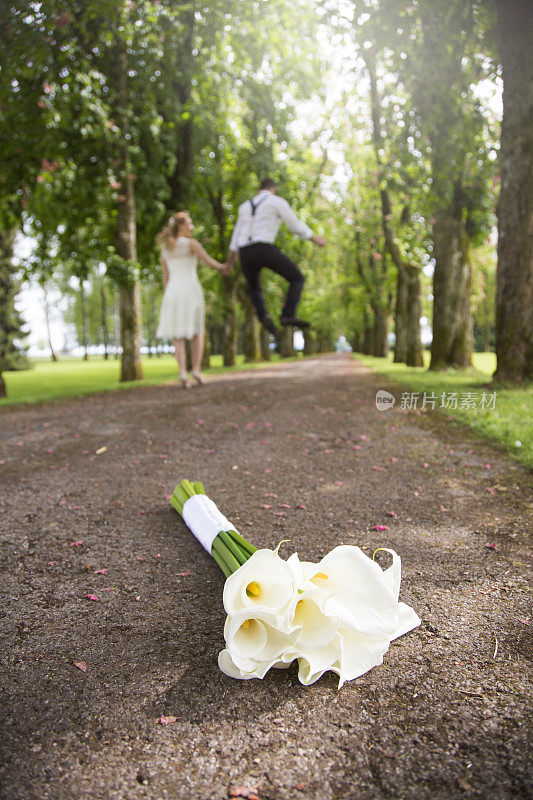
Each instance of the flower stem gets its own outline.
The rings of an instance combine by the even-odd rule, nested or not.
[[[229,536],[243,549],[247,551],[251,555],[256,552],[257,548],[246,540],[243,536],[236,531],[232,530],[233,531],[228,531]]]
[[[174,491],[174,495],[180,504],[181,506],[180,514],[182,514],[183,506],[185,502],[190,498],[181,484],[180,484],[175,487]]]
[[[232,573],[236,571],[241,565],[239,562],[227,547],[223,544],[218,535],[214,540],[212,546],[212,552],[215,551],[219,554],[226,564],[231,570]]]
[[[195,495],[196,493],[193,484],[187,479],[183,479],[181,485],[189,498]]]
[[[172,494],[169,499],[170,504],[171,504],[180,515],[182,515],[182,506],[177,498],[175,494]]]
[[[218,535],[225,546],[226,546],[239,562],[242,566],[245,562],[249,556],[249,555],[243,551],[243,549],[238,546],[228,534],[227,532],[221,531]]]
[[[227,579],[232,573],[231,567],[227,566],[225,562],[218,553],[215,549],[212,549],[211,554],[215,562],[221,570]]]

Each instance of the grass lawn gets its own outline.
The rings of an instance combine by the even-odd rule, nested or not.
[[[64,358],[55,363],[48,360],[33,360],[31,369],[3,373],[7,389],[7,398],[0,400],[0,406],[47,401],[63,397],[84,395],[142,385],[162,384],[171,381],[177,381],[177,368],[175,358],[171,355],[163,355],[159,357],[143,357],[142,362],[144,377],[142,381],[119,383],[120,363],[117,359],[105,360],[99,356],[86,361],[76,358]],[[222,356],[211,356],[211,365],[207,374],[232,369],[223,367]],[[236,368],[248,367],[255,368],[267,365],[269,362],[244,365],[244,356],[238,355]],[[272,361],[279,359],[279,355],[272,353]]]
[[[379,374],[399,384],[404,391],[419,392],[418,408],[422,408],[424,391],[427,398],[431,393],[437,396],[435,407],[441,405],[443,392],[449,398],[450,393],[457,393],[457,408],[442,409],[444,413],[469,426],[482,435],[505,446],[509,453],[524,463],[533,466],[533,387],[510,389],[493,388],[488,385],[496,366],[495,354],[491,353],[475,353],[473,359],[475,368],[464,371],[454,370],[432,373],[427,372],[426,367],[414,368],[394,363],[389,359],[358,355],[356,357]],[[475,408],[460,407],[468,399],[463,395],[474,392]],[[483,392],[487,400],[495,392],[494,407],[481,408]],[[397,403],[401,402],[401,392],[395,395]],[[429,353],[425,352],[426,366],[429,361]]]

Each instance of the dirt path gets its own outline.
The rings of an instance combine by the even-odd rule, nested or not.
[[[527,606],[527,525],[531,512],[531,477],[525,469],[456,426],[425,414],[375,410],[375,391],[387,385],[348,356],[331,356],[210,378],[209,385],[184,392],[173,386],[145,388],[2,413],[0,463],[4,478],[1,505],[1,719],[0,796],[5,800],[164,800],[224,800],[235,785],[264,800],[366,800],[386,798],[524,798],[532,795],[527,775],[527,659],[531,652],[531,611]],[[263,681],[235,682],[218,671],[216,657],[223,644],[222,576],[167,503],[166,496],[181,477],[202,479],[210,496],[254,543],[271,547],[290,537],[282,552],[315,560],[339,543],[359,544],[368,554],[381,545],[395,548],[403,558],[402,599],[413,605],[423,620],[421,627],[393,643],[382,665],[338,691],[331,673],[309,688],[299,685],[295,670],[270,672]],[[167,726],[154,723],[162,714],[178,718]],[[73,662],[86,662],[84,673]]]

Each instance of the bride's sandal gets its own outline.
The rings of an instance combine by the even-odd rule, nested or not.
[[[205,381],[202,375],[199,373],[192,372],[191,374],[196,383],[200,385],[204,385]]]
[[[179,380],[181,388],[185,390],[190,388],[191,384],[187,377],[183,378],[180,378]]]

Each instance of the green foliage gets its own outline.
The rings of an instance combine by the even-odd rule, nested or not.
[[[1,252],[0,257],[0,376],[5,370],[27,369],[29,365],[24,345],[24,340],[28,334],[23,330],[23,322],[20,315],[15,306],[15,299],[18,287],[14,279],[12,266],[9,252],[5,254],[5,240],[0,245]]]
[[[0,177],[0,218],[21,224],[36,241],[36,251],[24,267],[43,283],[56,280],[67,291],[72,276],[86,285],[90,341],[99,342],[97,283],[104,263],[108,278],[118,285],[143,282],[144,340],[151,342],[161,290],[155,238],[171,212],[189,207],[197,226],[196,234],[213,256],[224,260],[239,204],[255,192],[259,178],[270,173],[296,212],[329,240],[328,248],[319,251],[281,231],[280,244],[307,275],[300,313],[312,317],[318,336],[331,342],[342,332],[352,340],[360,338],[380,307],[389,313],[394,299],[395,271],[386,256],[380,221],[380,170],[370,145],[371,130],[365,84],[356,61],[354,79],[358,91],[329,94],[329,57],[322,46],[325,39],[355,43],[360,54],[369,42],[377,63],[382,105],[383,163],[393,199],[392,216],[401,254],[415,264],[428,264],[431,245],[431,219],[435,204],[448,197],[459,180],[461,213],[473,240],[484,242],[494,203],[492,155],[498,128],[477,99],[475,86],[494,71],[486,14],[477,4],[397,0],[355,2],[266,0],[260,3],[215,0],[208,6],[199,2],[91,0],[73,8],[63,0],[32,6],[16,1],[1,36],[0,128],[5,169]],[[122,259],[116,253],[117,211],[127,175],[134,176],[138,265]],[[221,326],[233,307],[234,285],[202,267],[201,275],[212,325]],[[282,306],[286,283],[268,274],[264,290],[273,313]],[[119,114],[117,66],[121,46],[127,52],[127,104]],[[330,154],[343,153],[340,170]],[[442,35],[434,43],[435,19]],[[126,145],[127,167],[120,154]],[[311,99],[312,111],[302,108]]]

